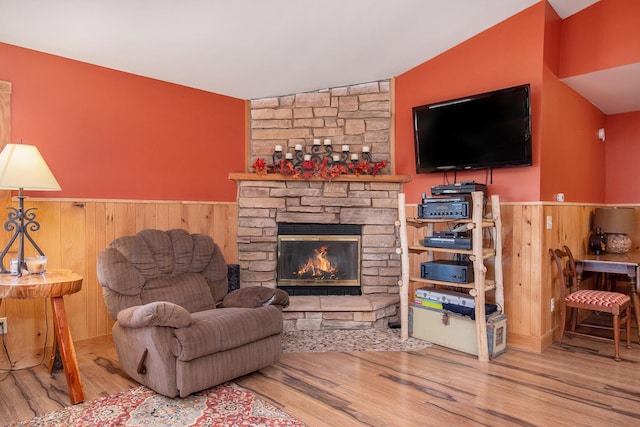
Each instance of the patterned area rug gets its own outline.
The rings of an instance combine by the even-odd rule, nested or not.
[[[338,351],[342,352],[355,351],[413,351],[431,347],[431,343],[411,337],[403,341],[400,336],[400,329],[385,329],[343,330],[299,331],[284,332],[283,339],[283,352],[319,352]]]
[[[68,407],[15,425],[20,426],[142,426],[148,427],[170,426],[305,426],[302,422],[279,410],[270,404],[258,398],[252,393],[230,381],[219,386],[182,398],[169,399],[143,386],[103,398]]]

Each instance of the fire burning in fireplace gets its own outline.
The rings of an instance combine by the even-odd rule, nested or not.
[[[277,286],[293,295],[360,295],[361,251],[361,235],[360,226],[337,224],[279,224],[277,240]]]
[[[306,263],[300,267],[297,271],[294,272],[294,275],[304,280],[311,278],[317,280],[323,280],[327,279],[332,280],[339,280],[340,276],[337,265],[333,265],[331,261],[328,258],[327,250],[329,246],[323,245],[317,249],[313,249],[314,255],[308,258]]]
[[[360,236],[279,236],[278,269],[278,283],[297,284],[321,282],[326,286],[341,284],[359,285],[359,262]]]

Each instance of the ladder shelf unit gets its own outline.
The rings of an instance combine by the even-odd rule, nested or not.
[[[472,192],[472,217],[468,219],[455,219],[449,218],[433,219],[411,218],[400,218],[400,227],[405,239],[407,235],[407,226],[420,230],[422,236],[432,236],[434,231],[434,226],[438,224],[447,226],[466,224],[466,228],[471,231],[471,250],[426,247],[420,242],[411,242],[402,253],[403,268],[407,270],[416,271],[412,266],[403,265],[411,262],[407,253],[417,254],[422,261],[433,261],[436,254],[447,256],[459,254],[467,256],[473,267],[474,279],[471,283],[456,283],[403,275],[403,282],[402,291],[407,293],[401,297],[407,300],[412,300],[418,287],[429,286],[439,288],[456,288],[466,290],[475,300],[475,320],[478,358],[481,361],[489,361],[486,314],[485,309],[486,295],[488,291],[495,291],[495,302],[499,310],[504,314],[504,298],[503,291],[501,225],[499,197],[495,195],[491,195],[491,210],[489,215],[484,216],[484,192]],[[487,263],[493,264],[493,270],[492,277],[487,278]],[[490,235],[485,238],[486,230]],[[405,325],[409,319],[403,319]]]

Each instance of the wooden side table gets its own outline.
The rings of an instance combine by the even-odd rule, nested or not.
[[[43,274],[28,274],[18,277],[4,274],[0,275],[0,305],[3,299],[18,299],[51,298],[55,334],[59,348],[68,387],[70,400],[73,405],[85,400],[85,395],[79,372],[75,350],[71,336],[64,306],[63,296],[75,293],[80,291],[83,279],[80,275],[73,273],[69,270],[48,270]]]

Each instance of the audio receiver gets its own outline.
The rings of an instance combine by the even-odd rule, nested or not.
[[[470,250],[472,247],[472,239],[469,237],[460,237],[454,236],[450,237],[428,236],[424,238],[424,247],[443,248]]]
[[[421,263],[421,278],[456,283],[471,283],[474,279],[473,265],[469,262],[464,261],[444,260],[434,260],[436,261],[424,262]]]
[[[466,219],[471,217],[471,204],[467,201],[450,201],[444,198],[434,201],[418,205],[418,217],[425,219]]]

